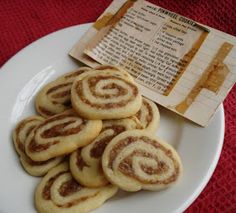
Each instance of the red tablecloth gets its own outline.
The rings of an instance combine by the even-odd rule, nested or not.
[[[69,26],[92,22],[100,15],[112,0],[72,0],[68,1],[62,0],[0,0],[0,66],[21,49],[37,39],[52,32]],[[236,174],[235,176],[236,165],[236,85],[230,93],[224,102],[225,112],[226,131],[223,149],[218,165],[212,177],[207,186],[201,194],[191,206],[185,212],[227,212],[231,213],[236,212]],[[236,4],[235,0],[209,0],[193,0],[189,1],[183,0],[171,0],[167,1],[155,0],[150,1],[165,8],[183,15],[202,23],[221,30],[236,36]]]

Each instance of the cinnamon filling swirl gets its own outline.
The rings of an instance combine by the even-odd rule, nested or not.
[[[148,113],[147,113],[145,118],[146,126],[152,121],[153,117],[153,112],[151,107],[143,98],[143,104]],[[139,120],[141,119],[142,109],[136,114],[136,116]]]
[[[34,121],[39,121],[36,119],[31,119],[29,120],[24,121],[17,127],[16,132],[16,143],[20,151],[23,151],[21,152],[25,153],[25,149],[24,145],[21,141],[19,137],[20,132],[24,129],[27,124]],[[30,133],[37,125],[36,123],[35,125],[31,125],[30,128],[28,128],[25,134],[26,137],[28,137]]]
[[[97,159],[101,157],[103,153],[105,148],[110,141],[117,135],[124,131],[125,131],[125,127],[120,125],[115,125],[104,128],[103,131],[104,131],[108,129],[112,129],[114,131],[113,134],[103,138],[102,139],[97,141],[93,146],[93,147],[90,151],[90,156]]]
[[[141,137],[128,137],[116,144],[110,153],[108,166],[111,170],[112,169],[114,161],[120,152],[132,143],[134,143],[139,140],[151,145],[154,149],[158,149],[162,151],[172,162],[174,166],[174,171],[172,175],[166,179],[162,180],[149,180],[139,177],[141,176],[136,175],[135,171],[133,167],[133,158],[136,157],[143,157],[152,159],[156,161],[156,167],[150,166],[144,162],[139,164],[142,171],[148,175],[152,175],[157,174],[157,175],[162,174],[168,171],[169,167],[168,166],[164,161],[160,161],[157,156],[154,155],[143,151],[140,148],[134,151],[127,157],[123,159],[120,163],[118,167],[120,171],[124,174],[133,178],[143,183],[148,184],[167,184],[174,181],[178,178],[180,170],[179,165],[174,158],[170,150],[167,149],[163,146],[155,141],[148,138],[148,137],[143,136]]]
[[[63,197],[66,197],[71,195],[83,189],[82,188],[74,179],[73,179],[71,179],[63,183],[62,184],[58,190],[60,195]],[[59,177],[64,174],[68,173],[67,171],[63,171],[50,178],[43,189],[43,191],[42,195],[45,200],[51,200],[51,191],[50,191],[53,184],[56,180]],[[62,205],[55,204],[56,206],[64,208],[68,208],[73,206],[77,204],[93,197],[97,196],[99,192],[95,192],[95,193],[88,196],[84,196],[74,200],[68,202]]]
[[[70,195],[76,192],[77,192],[83,188],[73,179],[71,179],[68,181],[63,183],[59,189],[59,192],[61,196],[65,197]]]
[[[55,141],[44,144],[40,144],[36,143],[35,139],[33,137],[32,140],[30,142],[28,147],[31,152],[40,152],[46,150],[50,147],[59,143],[59,141]]]
[[[50,200],[51,198],[51,192],[50,194],[51,187],[57,178],[61,175],[66,173],[68,172],[65,171],[61,172],[50,178],[45,185],[43,189],[42,195],[45,200]]]
[[[86,124],[87,120],[81,120],[83,121],[79,124],[74,126],[73,124],[75,124],[77,120],[74,120],[70,121],[58,124],[46,129],[40,133],[40,137],[44,139],[48,139],[56,137],[65,136],[69,136],[75,134],[76,134],[82,130]],[[38,144],[35,140],[34,136],[30,141],[29,146],[29,150],[32,152],[39,152],[47,149],[51,146],[58,144],[60,141],[57,140],[53,141],[43,144]],[[51,122],[57,121],[61,120],[65,118],[72,118],[75,116],[71,115],[59,115],[59,116],[49,119],[46,120],[35,129],[35,134],[37,134],[37,131],[41,131],[41,129]]]
[[[84,167],[89,167],[89,166],[83,159],[81,155],[81,149],[78,149],[76,152],[76,164],[80,171],[81,170],[82,171]]]
[[[45,165],[55,160],[55,158],[50,159],[46,161],[34,161],[29,158],[29,157],[26,157],[25,159],[28,164],[32,166],[40,166]]]
[[[101,66],[96,67],[96,70],[106,70],[106,69],[119,71],[119,69],[113,66],[105,65]]]
[[[83,202],[91,198],[95,197],[100,193],[98,192],[97,192],[93,194],[88,196],[84,196],[82,197],[69,202],[63,205],[59,205],[57,204],[58,207],[67,208],[69,208],[78,204],[81,202]]]
[[[68,83],[60,84],[56,86],[50,88],[46,93],[48,96],[50,94],[58,91],[58,89],[64,88],[70,86],[72,86],[72,83],[70,82]],[[56,98],[60,97],[62,96],[60,96],[56,94],[55,93],[52,97]],[[70,91],[69,89],[68,91]]]
[[[59,124],[54,126],[49,129],[46,130],[41,133],[41,137],[44,138],[51,138],[59,136],[66,136],[70,135],[75,134],[81,131],[82,128],[86,125],[86,121],[84,119],[81,124],[75,127],[68,129],[65,128],[72,124],[76,122],[74,121],[69,121],[62,124]]]
[[[52,116],[56,114],[57,113],[52,112],[45,108],[41,106],[38,106],[38,107],[40,111],[41,112],[45,115],[49,117],[50,116]]]
[[[73,81],[74,79],[74,78],[88,70],[90,70],[90,68],[83,68],[85,69],[81,68],[79,68],[81,69],[77,71],[70,74],[65,75],[64,78],[67,80],[71,78]]]
[[[118,77],[112,76],[97,76],[96,78],[92,77],[88,79],[88,83],[90,90],[90,91],[94,97],[97,97],[105,100],[113,98],[115,98],[126,95],[128,92],[127,88],[123,88],[123,87],[115,83],[109,83],[105,85],[102,89],[105,90],[112,90],[116,92],[112,93],[107,93],[101,94],[100,92],[96,91],[96,85],[101,81],[113,80],[125,82],[126,86],[131,89],[131,93],[129,97],[125,100],[121,100],[120,102],[106,103],[95,103],[86,98],[85,91],[83,91],[83,82],[79,81],[76,86],[76,92],[83,102],[93,107],[104,109],[116,108],[125,106],[130,102],[135,99],[138,93],[138,88],[130,82]]]

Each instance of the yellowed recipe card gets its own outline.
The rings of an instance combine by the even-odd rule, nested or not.
[[[149,98],[159,104],[187,118],[202,126],[206,126],[214,114],[217,108],[227,95],[236,80],[236,38],[207,26],[201,25],[187,18],[162,8],[143,0],[115,0],[111,4],[73,48],[70,53],[71,56],[88,65],[94,67],[100,64],[107,64],[118,65],[126,69],[135,79],[140,86],[143,95]]]

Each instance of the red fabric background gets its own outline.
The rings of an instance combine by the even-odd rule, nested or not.
[[[52,32],[69,26],[92,22],[100,15],[112,0],[72,0],[68,1],[64,0],[0,0],[0,66],[2,66],[7,60],[24,47],[35,40]],[[226,128],[225,139],[222,153],[216,169],[212,177],[207,186],[196,200],[186,211],[186,213],[199,212],[226,212],[231,213],[236,212],[236,180],[235,178],[236,158],[236,87],[235,85],[228,97],[224,102],[226,122]],[[221,30],[236,36],[236,4],[235,0],[193,0],[189,1],[183,0],[171,0],[167,1],[155,0],[150,1],[165,8],[183,15],[202,23]]]

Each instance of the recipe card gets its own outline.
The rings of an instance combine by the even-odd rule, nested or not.
[[[121,66],[131,74],[139,85],[143,95],[163,106],[189,119],[202,126],[206,126],[209,122],[218,107],[227,95],[236,80],[236,38],[232,36],[209,27],[199,24],[194,21],[143,0],[115,0],[111,4],[73,48],[70,53],[71,56],[92,67],[102,64],[109,64]]]

